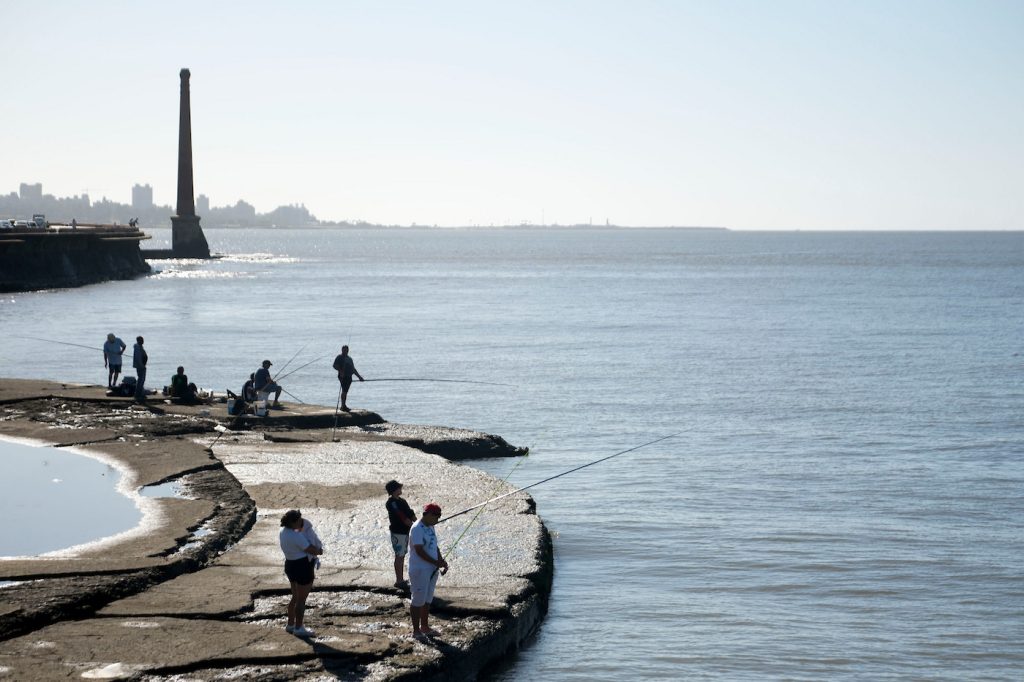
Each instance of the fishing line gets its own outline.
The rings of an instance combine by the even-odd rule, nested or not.
[[[512,387],[516,386],[511,384],[483,381],[461,380],[426,378],[375,378],[363,380],[366,382],[397,382],[401,381],[412,382],[440,382],[489,385],[498,386]]]
[[[17,338],[40,341],[62,345],[71,346],[93,350],[103,351],[103,349],[101,348],[72,343],[37,337],[12,335]]]
[[[458,512],[438,521],[439,524],[456,517],[474,510],[496,501],[524,491],[528,489],[602,462],[626,453],[634,451],[679,435],[685,431],[681,431],[676,433],[661,437],[645,443],[613,454],[577,467],[526,486],[505,494],[493,498]]]
[[[482,505],[464,529],[448,549],[447,553],[441,556],[446,556],[450,557],[457,545],[480,516],[485,509]],[[529,449],[526,454],[522,456],[503,479],[495,485],[492,492],[496,491],[499,487],[507,482],[518,467],[525,461],[529,454]]]

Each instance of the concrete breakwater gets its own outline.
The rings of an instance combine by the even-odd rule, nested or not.
[[[127,466],[135,486],[177,481],[184,495],[160,500],[158,510],[144,519],[139,532],[72,552],[0,560],[0,679],[158,679],[180,675],[197,680],[230,679],[277,680],[345,677],[355,679],[467,679],[520,645],[539,624],[546,610],[553,570],[551,541],[529,495],[520,492],[485,510],[448,557],[452,570],[440,580],[432,614],[443,634],[429,645],[411,639],[407,596],[395,588],[384,503],[383,482],[398,477],[413,508],[435,500],[451,513],[511,488],[474,469],[450,463],[444,457],[517,455],[520,451],[496,437],[470,431],[391,424],[369,411],[341,414],[336,441],[332,439],[333,409],[291,405],[263,420],[228,418],[224,405],[178,406],[157,402],[144,407],[104,395],[103,388],[38,381],[0,380],[0,434],[100,453]],[[288,587],[277,542],[279,514],[294,506],[314,523],[327,548],[309,603],[307,622],[317,635],[311,640],[296,639],[283,630]],[[442,550],[447,550],[473,517],[467,514],[437,528]]]
[[[0,292],[28,291],[49,288],[75,287],[110,280],[134,278],[152,271],[139,249],[139,242],[148,237],[135,228],[113,228],[56,229],[18,231],[6,230],[0,231]]]

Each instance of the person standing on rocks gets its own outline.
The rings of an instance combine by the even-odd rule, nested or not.
[[[106,368],[108,368],[108,388],[113,390],[117,385],[117,381],[122,369],[122,358],[123,354],[126,349],[126,344],[112,333],[108,333],[106,342],[103,345],[104,363]]]
[[[145,390],[144,386],[146,375],[146,368],[148,361],[148,355],[144,348],[144,338],[139,335],[133,348],[133,366],[136,370],[137,374],[137,380],[135,394],[135,398],[136,402],[141,403],[145,402]]]
[[[409,575],[411,586],[411,604],[410,611],[413,629],[413,638],[424,642],[428,637],[439,634],[429,627],[429,607],[432,602],[438,575],[446,573],[448,569],[448,564],[441,555],[434,528],[440,518],[442,511],[440,506],[435,503],[431,503],[424,506],[422,518],[411,528],[409,541],[413,549],[410,555],[409,564]]]
[[[290,510],[282,516],[280,523],[282,527],[279,536],[280,545],[285,557],[284,571],[290,582],[292,595],[287,608],[287,622],[286,631],[301,637],[311,637],[313,632],[304,627],[304,616],[306,608],[306,601],[313,585],[315,568],[313,558],[323,554],[323,549],[310,540],[305,531],[306,525],[299,510]]]
[[[341,350],[341,354],[336,357],[333,364],[333,368],[337,371],[339,381],[341,385],[341,410],[348,412],[352,410],[346,405],[348,392],[351,385],[353,375],[357,377],[361,382],[365,379],[359,374],[354,365],[354,361],[349,354],[349,349],[348,345],[344,345]]]
[[[405,558],[408,553],[410,528],[416,520],[416,515],[402,495],[403,485],[395,480],[391,480],[385,485],[386,492],[390,495],[385,505],[389,516],[389,526],[392,548],[395,554],[394,565],[396,578],[395,587],[404,590],[410,590],[410,583],[404,579],[404,570]]]

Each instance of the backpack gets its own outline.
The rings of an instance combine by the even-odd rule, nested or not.
[[[116,390],[116,394],[120,396],[127,397],[134,396],[136,388],[137,380],[135,377],[130,376],[122,377],[122,381]]]

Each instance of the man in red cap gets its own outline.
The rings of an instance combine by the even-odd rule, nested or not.
[[[414,638],[422,641],[438,633],[429,627],[429,607],[432,601],[439,572],[444,575],[448,569],[448,564],[441,555],[434,528],[442,513],[441,507],[434,502],[424,506],[422,518],[411,528],[409,541],[412,548],[409,560],[409,578],[411,586],[411,614]]]

